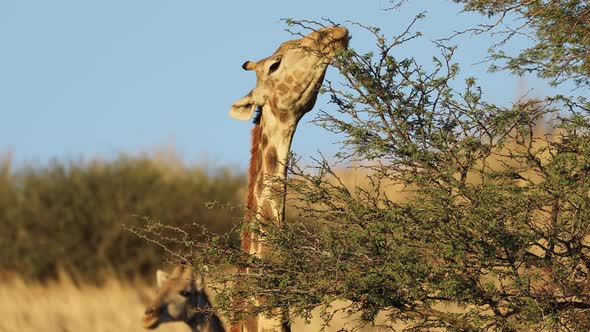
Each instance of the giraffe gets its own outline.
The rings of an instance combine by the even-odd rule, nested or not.
[[[204,279],[201,277],[195,280],[193,277],[192,268],[180,265],[175,268],[171,274],[158,270],[156,274],[157,284],[159,289],[157,298],[147,307],[143,321],[144,327],[148,329],[154,329],[162,323],[173,322],[184,322],[190,327],[193,332],[225,332],[225,329],[219,317],[211,312],[213,308],[205,291],[204,283]]]
[[[261,227],[266,222],[273,222],[280,226],[284,219],[286,189],[283,181],[287,176],[287,164],[292,140],[299,120],[313,108],[328,65],[337,51],[347,48],[349,38],[347,29],[339,26],[330,26],[315,31],[302,38],[285,42],[270,56],[257,62],[247,61],[242,65],[243,70],[255,70],[257,82],[255,88],[231,106],[230,117],[240,120],[248,120],[254,117],[254,127],[251,133],[251,142],[246,220],[255,218],[261,222]],[[256,332],[261,331],[291,331],[287,317],[267,318],[260,316],[247,318],[232,326],[232,331]],[[257,232],[250,232],[247,226],[242,233],[242,249],[252,255],[262,256],[267,249],[259,239],[260,234],[264,234],[264,227]]]

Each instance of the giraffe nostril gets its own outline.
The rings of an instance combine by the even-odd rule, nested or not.
[[[148,315],[153,314],[155,312],[154,308],[148,308],[145,310],[145,314]]]

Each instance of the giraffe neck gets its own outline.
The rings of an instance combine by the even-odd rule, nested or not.
[[[281,117],[276,115],[270,106],[265,105],[259,122],[252,131],[252,140],[249,189],[248,201],[249,217],[255,218],[264,223],[274,223],[279,226],[284,219],[286,189],[284,182],[287,176],[287,167],[291,144],[297,124],[297,119],[285,116]],[[263,250],[251,233],[249,242],[244,244],[244,249],[252,254],[260,254]]]

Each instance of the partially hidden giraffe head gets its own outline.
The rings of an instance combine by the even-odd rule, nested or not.
[[[313,108],[321,84],[328,65],[334,56],[336,51],[347,47],[349,38],[347,29],[339,26],[332,26],[317,30],[302,38],[285,42],[272,55],[257,62],[248,61],[243,64],[242,69],[256,71],[257,81],[256,87],[245,96],[233,104],[230,110],[230,117],[241,120],[249,120],[258,107],[270,106],[273,113],[282,119],[287,118],[298,119]]]
[[[203,312],[210,309],[211,305],[205,292],[204,287],[204,280],[201,278],[193,279],[192,268],[181,265],[175,268],[170,274],[160,270],[156,273],[158,292],[157,296],[147,308],[143,319],[144,327],[150,329],[154,329],[162,323],[181,321],[188,323],[194,321],[198,323],[207,319],[207,315]]]

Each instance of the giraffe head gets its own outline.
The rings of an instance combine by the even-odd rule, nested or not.
[[[268,105],[274,114],[282,123],[290,119],[297,121],[307,112],[313,108],[318,93],[318,89],[323,80],[326,69],[337,50],[344,49],[348,43],[348,32],[346,28],[338,26],[332,26],[315,31],[302,38],[285,42],[271,56],[256,62],[248,61],[243,64],[242,69],[256,71],[257,81],[256,87],[244,97],[233,104],[230,110],[230,117],[241,120],[247,120],[251,118],[255,110]]]
[[[210,317],[207,311],[211,309],[211,305],[204,289],[204,282],[203,278],[194,279],[192,274],[192,268],[181,266],[176,267],[170,274],[160,270],[156,273],[158,288],[158,294],[156,298],[147,308],[143,319],[144,327],[150,329],[158,327],[161,323],[183,321],[190,325],[197,327],[207,324]],[[193,328],[194,332],[201,329]]]

